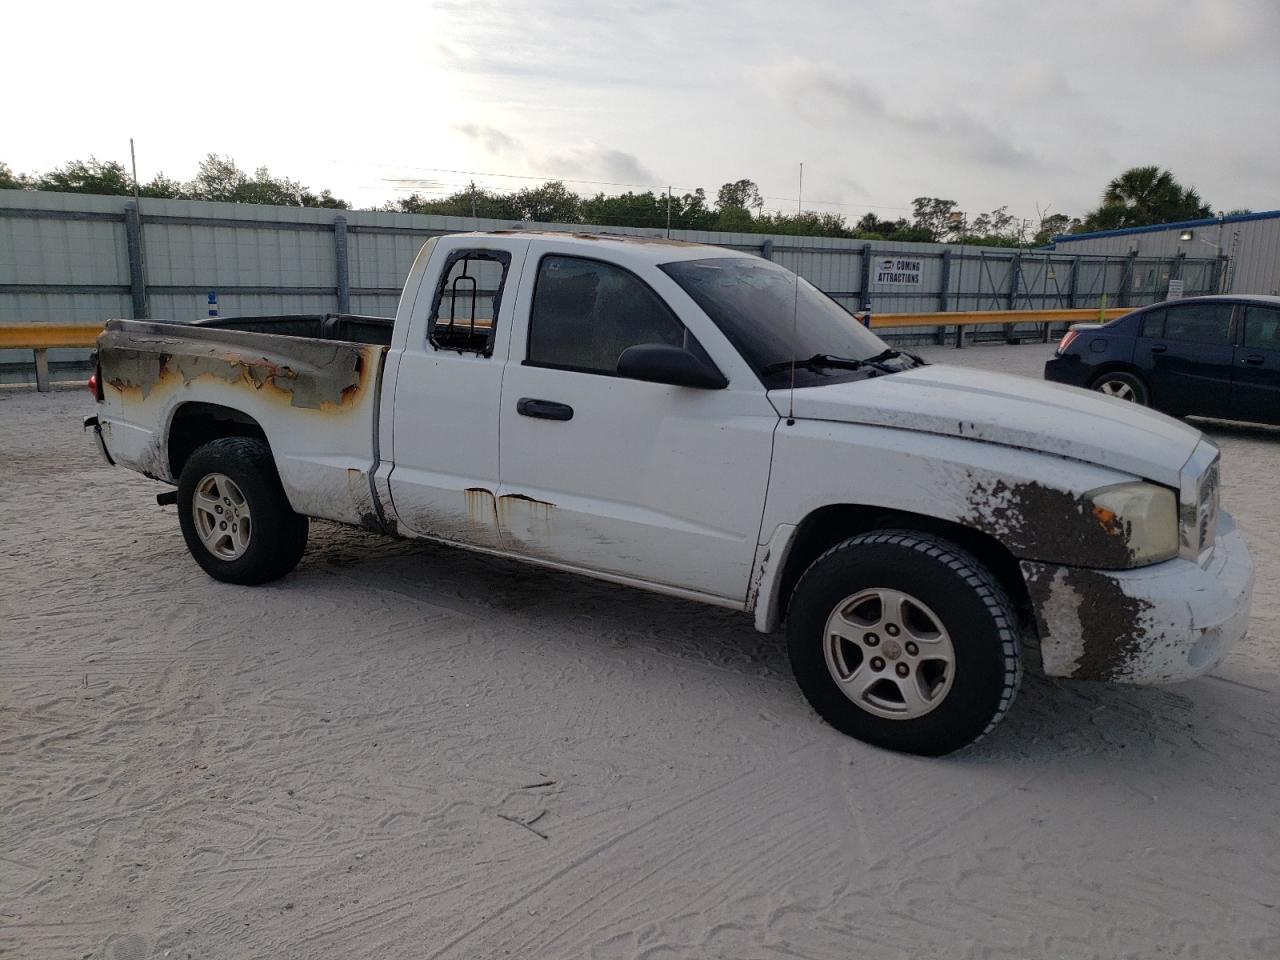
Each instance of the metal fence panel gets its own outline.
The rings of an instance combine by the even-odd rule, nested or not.
[[[662,230],[571,224],[533,224],[499,220],[145,199],[136,208],[131,198],[0,190],[0,322],[90,322],[144,315],[183,321],[207,315],[209,291],[217,291],[220,314],[320,313],[341,310],[376,315],[394,314],[401,284],[423,241],[446,232],[527,229],[604,232],[625,235],[664,235]],[[671,238],[710,243],[770,259],[800,274],[854,312],[870,302],[874,313],[939,311],[940,330],[948,310],[1019,309],[1139,305],[1163,298],[1171,278],[1182,277],[1186,296],[1210,292],[1218,276],[1214,257],[1191,257],[1176,248],[1167,256],[1131,256],[1127,250],[1074,253],[1065,247],[1054,252],[850,239],[672,230]],[[892,282],[879,280],[875,261],[889,258],[919,260],[918,267]],[[31,361],[8,352],[0,363]],[[935,336],[925,328],[912,336]]]

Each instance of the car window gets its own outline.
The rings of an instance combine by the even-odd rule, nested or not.
[[[478,353],[486,357],[491,355],[496,322],[511,256],[505,251],[481,250],[462,250],[449,254],[434,296],[432,311],[428,324],[428,340],[434,348]]]
[[[707,360],[705,352],[668,306],[647,284],[625,269],[599,261],[568,256],[548,255],[540,261],[531,313],[527,363],[608,375],[616,375],[618,359],[623,351],[633,345],[657,343],[682,347]]]
[[[1280,308],[1251,305],[1245,308],[1244,331],[1244,346],[1256,349],[1280,350]]]
[[[1143,314],[1142,318],[1141,337],[1160,338],[1164,337],[1164,331],[1166,311],[1162,309],[1154,309]]]
[[[1232,305],[1228,303],[1207,303],[1201,304],[1187,303],[1166,308],[1166,316],[1164,337],[1168,339],[1208,344],[1229,344]]]

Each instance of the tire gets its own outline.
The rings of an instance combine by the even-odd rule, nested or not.
[[[1093,381],[1090,388],[1100,393],[1144,406],[1150,406],[1150,393],[1144,381],[1134,374],[1122,371],[1114,371],[1101,375]]]
[[[210,577],[225,582],[252,586],[277,579],[295,569],[308,542],[308,519],[293,512],[282,488],[270,449],[264,441],[255,438],[234,437],[215,440],[197,449],[185,463],[179,479],[177,504],[182,532],[193,558]]]
[[[858,535],[831,548],[809,567],[796,585],[789,607],[787,633],[791,666],[802,692],[821,717],[843,733],[875,746],[918,755],[941,756],[979,740],[1003,718],[1014,700],[1021,676],[1020,641],[1015,612],[1003,589],[983,565],[963,549],[931,535],[895,529]]]

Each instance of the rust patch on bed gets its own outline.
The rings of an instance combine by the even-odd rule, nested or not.
[[[181,386],[211,378],[253,390],[260,397],[284,402],[295,408],[332,412],[357,407],[374,381],[384,347],[172,324],[137,321],[111,321],[98,343],[104,382],[128,399],[146,400],[156,389]]]

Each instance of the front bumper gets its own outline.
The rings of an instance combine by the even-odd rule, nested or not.
[[[1247,632],[1255,572],[1245,541],[1229,515],[1221,512],[1214,548],[1202,565],[1182,557],[1135,570],[1103,571],[1022,561],[1021,566],[1028,587],[1039,636],[1043,670],[1046,675],[1141,684],[1169,683],[1198,676],[1213,668]]]
[[[1084,388],[1088,387],[1094,372],[1094,368],[1082,360],[1080,356],[1073,354],[1068,354],[1054,357],[1047,361],[1044,370],[1044,380]]]

